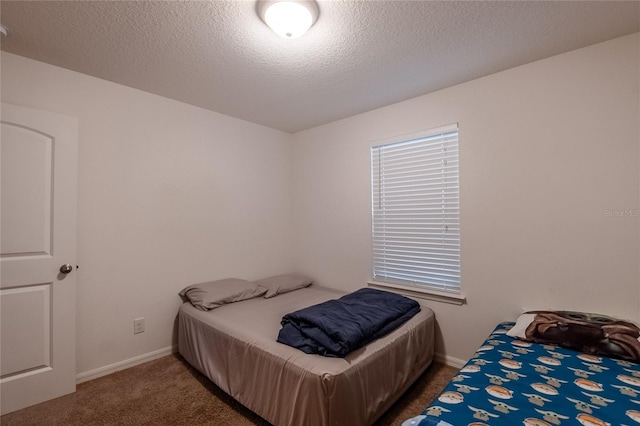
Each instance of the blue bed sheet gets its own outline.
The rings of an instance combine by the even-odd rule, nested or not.
[[[419,303],[407,297],[386,291],[369,288],[363,288],[339,298],[304,308],[285,315],[281,322],[282,326],[277,338],[278,342],[297,348],[308,354],[317,354],[330,357],[344,357],[351,352],[389,333],[417,314],[421,309]]]
[[[419,416],[404,422],[402,426],[449,426],[514,425],[537,426],[560,425],[606,426],[623,425],[628,426],[640,424],[640,365],[620,360],[589,355],[555,346],[525,342],[505,335],[514,323],[504,323],[499,325],[474,355],[426,410]]]

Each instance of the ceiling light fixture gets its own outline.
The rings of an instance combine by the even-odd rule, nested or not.
[[[302,36],[317,20],[319,13],[318,4],[312,0],[259,0],[257,3],[257,12],[261,19],[277,34],[285,38],[296,38]]]

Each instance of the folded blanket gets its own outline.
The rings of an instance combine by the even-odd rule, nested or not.
[[[281,321],[282,327],[277,338],[278,342],[297,348],[308,354],[318,354],[331,357],[342,357],[376,339],[383,336],[401,325],[420,311],[420,306],[416,301],[394,293],[368,288],[364,288],[335,300],[331,300],[290,313],[285,315]]]

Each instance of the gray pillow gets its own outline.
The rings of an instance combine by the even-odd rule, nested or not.
[[[264,294],[264,298],[270,298],[282,293],[284,293],[310,286],[314,280],[304,276],[295,274],[284,274],[257,281],[254,283],[260,288],[265,289],[266,293]]]
[[[183,289],[179,294],[185,301],[187,300],[196,308],[204,311],[213,309],[226,304],[261,296],[266,293],[267,289],[259,287],[254,283],[245,280],[234,278],[229,278],[220,280],[191,285]]]

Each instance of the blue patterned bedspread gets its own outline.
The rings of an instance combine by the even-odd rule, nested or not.
[[[426,410],[419,416],[404,422],[402,426],[448,426],[515,425],[536,426],[559,425],[610,426],[624,425],[628,426],[640,424],[640,364],[585,354],[555,346],[525,342],[505,335],[514,323],[504,323],[499,325],[474,355]]]

